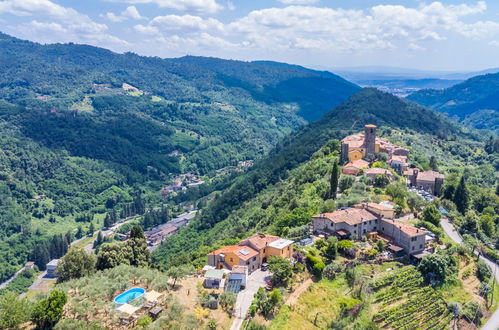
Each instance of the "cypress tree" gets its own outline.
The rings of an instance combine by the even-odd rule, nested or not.
[[[336,195],[338,187],[339,174],[338,167],[338,162],[336,159],[334,162],[330,180],[330,192],[329,197],[333,199],[336,199]]]
[[[104,219],[104,223],[103,223],[105,228],[110,228],[112,225],[111,217],[110,217],[109,213],[107,213]]]
[[[95,230],[95,228],[93,223],[90,223],[90,224],[87,234],[89,236],[93,236],[93,234]]]
[[[431,156],[429,164],[430,168],[435,171],[438,171],[438,167],[436,158],[434,157],[436,156]]]
[[[79,239],[83,237],[83,231],[81,226],[82,225],[78,226],[77,231],[75,235],[76,238]]]
[[[467,188],[464,175],[463,175],[456,189],[454,196],[454,200],[453,200],[459,212],[463,214],[466,212],[469,206],[469,200],[470,200],[468,188]]]

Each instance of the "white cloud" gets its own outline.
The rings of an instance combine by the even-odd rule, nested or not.
[[[224,8],[215,0],[107,0],[114,2],[121,2],[133,4],[154,4],[162,8],[169,8],[190,13],[197,14],[205,14],[214,13]]]
[[[104,15],[103,16],[107,18],[109,20],[113,22],[120,22],[128,20],[130,18],[136,20],[145,19],[145,17],[141,16],[139,12],[135,6],[129,6],[123,11],[122,11],[120,15],[114,14],[116,13],[109,12]]]
[[[440,2],[435,2],[414,7],[407,7],[399,5],[378,5],[364,10],[323,8],[312,6],[289,6],[282,8],[268,8],[251,11],[245,16],[230,22],[224,23],[213,18],[204,18],[193,15],[170,15],[154,17],[148,24],[135,26],[135,31],[158,38],[172,47],[187,47],[184,52],[194,51],[190,47],[210,47],[215,44],[245,52],[249,50],[257,52],[300,50],[311,50],[324,53],[337,52],[358,52],[376,50],[390,50],[398,48],[414,51],[423,51],[427,43],[444,40],[451,34],[458,34],[466,38],[487,38],[499,33],[499,23],[490,21],[473,21],[470,16],[484,13],[487,8],[485,2],[480,1],[474,4],[445,5]],[[299,0],[284,0],[291,3]],[[206,40],[210,40],[214,44],[209,44]]]
[[[307,5],[314,4],[319,2],[319,0],[277,0],[280,2],[287,5]]]
[[[422,51],[426,50],[425,48],[415,43],[411,43],[408,45],[408,49],[412,51]]]
[[[116,23],[117,22],[121,22],[127,20],[127,18],[123,16],[117,15],[111,12],[107,12],[109,13],[106,13],[105,17],[109,20]]]
[[[499,42],[498,40],[495,40],[491,41],[487,44],[494,47],[499,47]]]
[[[25,37],[34,40],[45,42],[55,42],[68,41],[88,43],[106,46],[125,46],[130,45],[125,41],[120,39],[107,33],[108,28],[107,25],[95,22],[89,16],[80,13],[74,9],[61,6],[49,0],[25,0],[21,1],[13,0],[0,1],[0,14],[5,13],[24,17],[35,16],[36,20],[22,23],[16,26],[11,26],[11,29],[18,31]]]
[[[203,31],[218,31],[220,32],[224,30],[224,24],[217,20],[212,18],[205,19],[198,16],[186,15],[178,16],[180,15],[168,15],[166,16],[159,16],[150,21],[149,25],[157,28],[163,31],[178,31],[184,33],[189,33]]]
[[[227,9],[231,11],[232,11],[236,10],[236,6],[235,5],[232,1],[228,1],[227,4]]]
[[[138,20],[145,18],[141,16],[139,12],[135,6],[128,6],[122,13],[122,15],[137,20]]]

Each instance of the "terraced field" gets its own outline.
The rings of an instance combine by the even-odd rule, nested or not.
[[[398,270],[393,274],[378,279],[372,286],[374,290],[375,303],[378,308],[378,312],[373,319],[381,327],[385,329],[399,329],[403,330],[416,329],[443,329],[447,328],[453,316],[442,297],[439,293],[430,286],[424,284],[421,274],[412,266],[407,266]]]

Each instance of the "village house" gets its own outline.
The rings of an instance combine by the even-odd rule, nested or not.
[[[218,269],[226,269],[231,270],[235,266],[248,266],[248,269],[250,272],[258,269],[261,263],[260,261],[259,252],[249,247],[245,246],[235,245],[230,246],[225,246],[212,252],[208,254],[208,264]]]
[[[341,238],[346,238],[350,237],[354,239],[358,239],[370,232],[376,231],[378,229],[379,221],[379,217],[363,208],[348,208],[343,210],[339,210],[331,213],[324,213],[312,217],[313,231],[318,233],[323,232],[337,235]]]
[[[392,155],[392,156],[388,162],[393,169],[399,174],[401,175],[406,171],[408,167],[407,156],[397,155]]]
[[[260,233],[256,233],[234,246],[226,246],[219,249],[208,254],[208,265],[219,269],[222,268],[232,270],[234,266],[247,266],[249,272],[256,270],[272,256],[278,256],[286,258],[291,258],[293,253],[293,241],[281,238],[277,236],[264,234]]]
[[[359,172],[364,169],[367,169],[369,166],[369,162],[366,161],[362,159],[357,159],[359,160],[355,160],[348,163],[342,167],[342,173],[348,175],[355,175]]]
[[[363,176],[367,177],[371,182],[372,183],[374,183],[376,176],[381,175],[386,175],[390,181],[395,179],[395,177],[391,170],[386,169],[382,168],[367,168],[363,170]]]
[[[312,224],[314,233],[319,233],[334,234],[341,238],[361,239],[362,236],[377,236],[377,235],[389,242],[392,250],[397,251],[403,251],[409,254],[415,254],[424,251],[427,231],[400,222],[392,219],[394,215],[394,210],[388,206],[374,203],[362,203],[350,208],[329,213],[320,214],[312,217]]]
[[[416,168],[405,171],[404,173],[407,178],[410,185],[418,189],[426,191],[436,196],[440,196],[442,186],[443,186],[445,176],[438,172],[430,170],[431,171],[421,171]]]
[[[422,252],[425,248],[427,231],[415,227],[392,219],[381,219],[379,234],[391,243],[402,248],[408,254],[416,254]]]

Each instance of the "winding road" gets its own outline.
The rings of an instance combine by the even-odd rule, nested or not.
[[[459,245],[463,245],[463,240],[462,238],[454,227],[450,222],[447,217],[442,217],[441,224],[444,230],[451,239]],[[495,330],[499,329],[499,307],[492,315],[486,323],[481,329],[484,330]],[[480,256],[480,259],[487,263],[490,267],[492,271],[495,275],[497,281],[499,281],[499,267],[497,264],[482,256]]]

